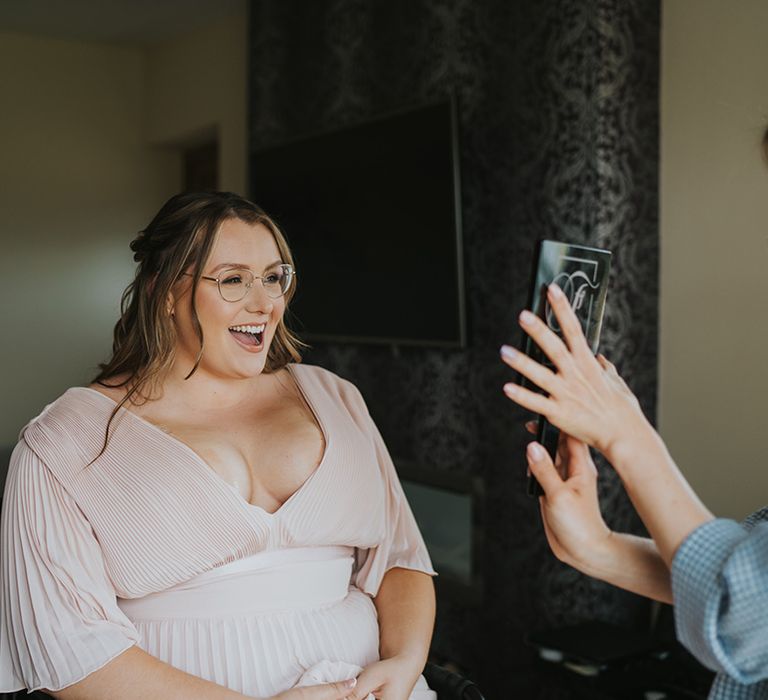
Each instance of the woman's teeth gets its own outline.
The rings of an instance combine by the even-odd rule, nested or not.
[[[257,326],[247,325],[232,326],[228,330],[253,334],[258,334],[263,333],[266,324],[262,324]]]

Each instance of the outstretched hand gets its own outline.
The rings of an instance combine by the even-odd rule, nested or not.
[[[554,465],[550,456],[539,443],[533,442],[528,445],[527,456],[529,469],[542,487],[544,494],[539,500],[546,538],[557,559],[588,573],[593,569],[593,561],[610,543],[612,533],[602,518],[597,493],[597,471],[586,444],[561,432],[556,461]],[[527,425],[528,431],[535,432],[535,422]]]
[[[547,299],[563,332],[565,343],[540,319],[529,311],[520,313],[520,325],[553,363],[556,371],[549,369],[522,353],[508,346],[502,347],[502,357],[507,364],[544,391],[545,395],[508,382],[503,389],[508,397],[526,409],[544,416],[556,427],[606,454],[625,437],[630,437],[641,426],[648,425],[637,400],[609,361],[601,355],[596,358],[589,347],[582,331],[581,325],[564,294],[557,285],[553,284],[548,288]]]
[[[591,576],[596,577],[627,590],[667,603],[672,603],[670,572],[653,540],[624,533],[615,533],[608,528],[601,516],[597,495],[597,471],[585,444],[561,432],[555,466],[546,451],[536,443],[530,443],[527,452],[529,468],[539,481],[546,494],[539,499],[546,537],[553,552],[558,559]],[[536,434],[536,420],[525,424],[529,432]]]
[[[619,474],[631,500],[654,542],[654,557],[670,568],[678,547],[695,528],[713,518],[678,469],[660,437],[644,416],[637,400],[611,364],[602,356],[594,357],[581,329],[581,325],[562,290],[552,283],[547,290],[547,299],[563,332],[564,341],[528,310],[520,314],[520,325],[555,366],[552,370],[510,347],[504,346],[501,354],[505,362],[546,393],[541,394],[513,383],[505,384],[506,395],[521,406],[544,417],[563,432],[603,453]],[[555,552],[573,560],[580,570],[615,559],[615,542],[623,537],[602,529],[593,481],[597,477],[583,465],[593,466],[584,448],[573,445],[568,448],[573,464],[567,477],[560,479],[546,454],[538,454],[535,445],[529,448],[529,465],[546,494],[542,503],[549,538]],[[586,564],[585,544],[593,541],[604,544]]]

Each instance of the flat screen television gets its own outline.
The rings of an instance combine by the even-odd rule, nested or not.
[[[448,100],[253,152],[250,161],[250,197],[275,219],[287,237],[296,262],[298,289],[291,306],[292,326],[305,340],[457,347],[466,346],[457,119],[455,99]]]

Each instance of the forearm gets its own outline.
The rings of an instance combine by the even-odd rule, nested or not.
[[[583,568],[584,573],[634,593],[665,603],[672,603],[671,573],[663,561],[654,540],[629,534],[612,533],[603,547],[599,552],[594,552]]]
[[[187,700],[192,697],[198,700],[241,700],[247,696],[180,670],[133,646],[116,657],[104,666],[78,682],[58,691],[45,690],[54,697],[69,700],[142,700],[146,698],[161,697],[165,700]]]
[[[713,519],[713,515],[703,504],[680,472],[660,437],[649,423],[645,422],[628,431],[626,439],[606,449],[606,456],[620,475],[629,496],[655,543],[666,567],[670,568],[676,551],[685,538],[699,526]]]
[[[380,658],[385,659],[396,657],[412,662],[414,672],[420,672],[426,662],[435,620],[435,600],[434,585],[430,576],[422,572],[399,568],[393,568],[386,573],[374,602],[378,613],[380,632]]]

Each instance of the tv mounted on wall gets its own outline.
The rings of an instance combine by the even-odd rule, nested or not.
[[[457,115],[455,99],[447,100],[251,153],[250,186],[252,199],[277,221],[285,233],[295,257],[298,291],[292,303],[293,327],[308,341],[379,343],[399,345],[463,347],[467,344],[463,276]]]

